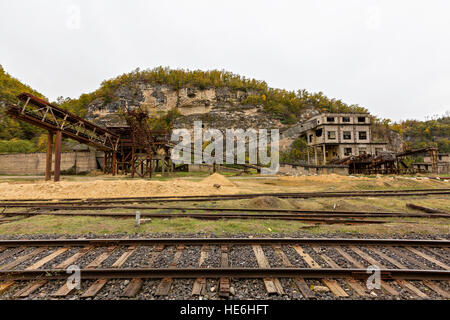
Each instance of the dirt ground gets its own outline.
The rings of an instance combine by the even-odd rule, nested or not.
[[[187,195],[200,195],[279,192],[347,191],[358,190],[450,188],[450,181],[419,178],[388,176],[357,177],[332,175],[301,177],[224,176],[216,174],[209,176],[194,175],[185,177],[165,178],[165,180],[132,179],[121,177],[64,177],[63,181],[57,183],[32,180],[28,181],[0,178],[0,199],[44,199],[125,197]],[[0,212],[0,235],[27,234],[100,234],[122,233],[126,234],[167,232],[178,233],[202,232],[220,235],[258,232],[270,234],[304,232],[312,234],[373,234],[386,236],[395,235],[413,236],[416,234],[435,235],[450,234],[450,219],[404,218],[372,218],[384,220],[384,224],[371,224],[349,225],[337,224],[331,225],[306,223],[294,221],[245,219],[216,220],[212,221],[185,218],[167,219],[155,219],[135,229],[133,218],[116,218],[79,216],[73,217],[44,215],[28,217],[2,217]],[[448,211],[450,207],[450,196],[446,195],[412,197],[364,197],[342,198],[282,199],[274,197],[262,197],[238,200],[202,202],[176,202],[164,204],[164,207],[206,207],[211,209],[211,213],[217,212],[214,208],[226,207],[231,208],[254,208],[368,211],[373,212],[419,212],[405,206],[407,202]],[[105,211],[130,212],[131,209],[109,209]],[[8,212],[18,212],[19,208],[8,208]],[[174,214],[179,211],[170,209]]]
[[[291,177],[266,177],[262,176],[236,177],[228,177],[218,174],[214,174],[203,179],[196,177],[176,178],[164,180],[132,179],[121,177],[115,179],[100,177],[94,179],[87,177],[78,177],[75,181],[65,178],[57,183],[39,180],[21,181],[11,180],[0,177],[0,199],[45,199],[131,197],[186,195],[201,195],[251,193],[282,192],[302,192],[346,190],[414,189],[437,188],[450,188],[450,180],[436,180],[425,178],[417,178],[390,176],[356,177],[350,176],[341,176],[336,174],[313,176]]]

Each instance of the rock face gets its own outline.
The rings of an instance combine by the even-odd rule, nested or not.
[[[280,151],[285,151],[289,149],[292,143],[298,136],[298,125],[285,125],[264,111],[262,105],[251,105],[243,103],[249,95],[257,95],[258,91],[246,90],[234,90],[226,87],[212,88],[184,87],[179,89],[166,85],[157,85],[140,82],[120,87],[113,92],[113,97],[97,99],[91,102],[87,107],[87,119],[104,126],[126,125],[125,121],[120,115],[120,110],[127,107],[131,108],[139,106],[151,112],[166,111],[177,107],[182,116],[176,119],[174,128],[186,128],[192,132],[195,121],[202,121],[204,128],[216,128],[223,132],[227,129],[280,129]],[[401,137],[392,132],[380,132],[380,136],[384,138],[388,137],[388,141],[391,146],[390,150],[396,151],[401,149],[402,142]],[[318,114],[317,108],[311,107],[306,109],[299,119],[299,124]]]
[[[248,95],[258,94],[255,92],[229,89],[225,87],[204,89],[192,87],[178,89],[165,85],[154,85],[142,83],[117,89],[112,100],[96,99],[87,106],[87,119],[104,126],[119,125],[124,124],[124,120],[119,116],[119,110],[124,107],[140,106],[150,111],[167,111],[176,107],[182,116],[177,119],[174,127],[192,129],[194,121],[201,120],[205,128],[215,128],[219,129],[234,128],[248,128],[283,129],[287,127],[278,120],[268,117],[267,113],[263,112],[261,105],[248,105],[242,103]]]

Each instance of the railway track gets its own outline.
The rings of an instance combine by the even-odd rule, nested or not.
[[[0,203],[3,210],[0,214],[6,217],[10,216],[25,217],[38,215],[83,216],[92,216],[126,218],[136,217],[134,212],[117,212],[112,210],[120,209],[153,211],[157,212],[142,212],[141,216],[149,218],[189,218],[209,220],[226,219],[261,219],[280,220],[301,221],[307,223],[336,224],[370,224],[385,223],[385,220],[370,220],[370,218],[408,217],[417,218],[450,218],[449,212],[427,208],[426,212],[382,212],[323,210],[279,209],[251,208],[197,207],[171,206],[126,205],[116,202],[100,202],[101,206],[96,202],[33,202],[12,202]],[[24,208],[24,211],[6,212],[10,208]],[[3,219],[0,223],[7,223],[14,220]],[[100,212],[103,210],[109,210],[108,212]],[[176,210],[182,212],[171,212]]]
[[[307,223],[334,224],[375,224],[386,223],[386,220],[372,220],[369,218],[383,218],[396,217],[403,218],[407,217],[420,218],[449,218],[450,214],[440,214],[385,212],[352,212],[324,211],[327,213],[293,213],[287,214],[282,212],[265,214],[257,213],[230,212],[210,213],[190,213],[186,212],[176,213],[163,213],[159,212],[153,213],[145,212],[141,212],[140,216],[144,218],[160,218],[164,219],[181,218],[189,218],[205,220],[234,219],[282,220],[291,221],[299,221]],[[4,212],[3,215],[10,217],[23,217],[41,215],[70,216],[88,216],[103,217],[126,218],[134,218],[137,214],[129,212],[102,212],[96,211],[92,212],[84,211],[21,211],[19,212]],[[16,220],[3,219],[1,222],[6,223]],[[196,211],[194,209],[183,209],[183,211],[190,210]],[[222,211],[213,209],[209,211]]]
[[[441,299],[450,299],[450,240],[370,239],[300,238],[144,238],[131,239],[117,238],[113,239],[74,239],[0,240],[0,292],[3,298],[44,298],[49,297],[104,298],[113,297],[143,298],[151,296],[156,298],[177,297],[183,292],[185,298],[208,295],[212,298],[252,297],[247,289],[249,283],[259,289],[262,296],[279,295],[289,298],[323,298],[327,296],[342,298],[360,298],[378,296],[392,296]],[[81,288],[76,290],[67,287],[67,268],[73,265],[79,266],[82,283]],[[377,266],[380,270],[381,288],[372,292],[367,288],[366,281],[371,274],[366,271],[368,266]]]
[[[282,198],[300,198],[337,197],[381,197],[414,196],[443,195],[450,194],[450,188],[444,189],[426,189],[404,190],[383,190],[361,191],[352,191],[316,192],[300,193],[302,192],[288,193],[266,193],[244,194],[229,194],[219,195],[197,196],[165,196],[143,197],[133,197],[91,198],[85,199],[77,198],[55,199],[5,199],[0,201],[1,206],[11,203],[24,204],[31,202],[37,205],[45,205],[52,201],[61,205],[64,204],[89,203],[93,204],[98,203],[133,203],[156,202],[208,201],[218,201],[244,199],[249,199],[264,196],[268,196]]]
[[[152,218],[184,218],[207,219],[213,220],[222,219],[260,219],[283,220],[294,220],[312,223],[344,223],[348,224],[369,223],[384,223],[387,221],[377,220],[369,220],[369,218],[408,217],[423,218],[450,218],[450,213],[445,211],[435,210],[428,208],[427,212],[382,212],[323,210],[287,209],[243,208],[206,207],[164,206],[132,205],[127,205],[119,204],[114,202],[106,205],[101,205],[91,202],[73,202],[62,204],[59,202],[47,202],[43,203],[29,202],[12,202],[0,204],[4,209],[1,214],[4,216],[31,216],[35,215],[86,216],[98,216],[124,218],[135,217],[135,212],[101,212],[101,210],[122,209],[134,210],[157,211],[155,212],[142,212],[141,216]],[[27,209],[24,211],[6,212],[7,208],[22,208]],[[176,210],[182,212],[171,212]],[[7,219],[4,223],[8,223]]]

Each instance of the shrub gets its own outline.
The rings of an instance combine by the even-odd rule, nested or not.
[[[12,140],[0,140],[0,153],[27,153],[34,152],[36,151],[36,147],[34,143],[30,141],[26,140],[14,139],[10,139]]]

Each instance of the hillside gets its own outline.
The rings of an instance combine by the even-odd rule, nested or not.
[[[97,90],[74,99],[61,97],[54,103],[74,113],[104,126],[122,124],[126,122],[119,112],[124,108],[139,107],[155,114],[176,110],[178,115],[174,122],[175,127],[184,127],[191,128],[195,120],[202,120],[205,127],[223,128],[278,128],[283,130],[320,112],[368,112],[365,108],[355,105],[349,105],[339,100],[326,97],[322,92],[312,93],[305,90],[291,91],[271,88],[263,81],[248,78],[225,71],[214,70],[210,71],[172,69],[160,67],[142,71],[138,69],[109,80],[105,80]],[[440,119],[425,121],[408,120],[399,124],[393,124],[388,120],[374,119],[374,136],[380,140],[388,140],[394,150],[401,148],[404,139],[409,147],[416,148],[428,145],[438,145],[443,152],[448,152],[450,147],[449,137],[450,123],[448,115]],[[41,131],[29,125],[4,117],[2,112],[0,132],[0,152],[29,152],[41,150],[46,143]],[[43,98],[43,95],[17,80],[0,68],[0,102],[14,102],[17,94],[25,90]],[[296,141],[288,158],[293,160],[302,154],[301,150],[304,143]]]
[[[240,123],[245,128],[250,124],[258,126],[268,125],[287,126],[295,123],[303,118],[305,111],[313,109],[322,111],[368,111],[356,105],[348,105],[339,100],[329,98],[321,93],[310,93],[305,90],[294,92],[278,89],[270,88],[265,82],[240,76],[229,72],[215,70],[209,71],[173,69],[159,67],[154,69],[141,71],[138,69],[134,71],[103,82],[100,88],[92,93],[83,95],[78,100],[69,100],[61,105],[68,107],[73,111],[86,116],[90,119],[105,124],[120,121],[117,114],[120,109],[125,107],[142,106],[149,110],[158,111],[166,111],[174,108],[178,108],[182,116],[178,124],[188,124],[195,120],[202,120],[209,123],[213,123],[217,126],[228,125],[232,122]]]
[[[12,119],[11,117],[5,116],[5,111],[4,106],[8,103],[17,103],[17,95],[23,92],[28,92],[41,98],[45,98],[43,95],[7,73],[0,64],[0,152],[32,152],[38,149],[40,135],[42,131],[33,126],[23,122]]]
[[[448,111],[446,114],[440,117],[424,121],[411,120],[407,120],[397,124],[392,125],[391,128],[402,136],[408,148],[421,148],[432,145],[437,146],[442,153],[450,153],[450,115]]]

